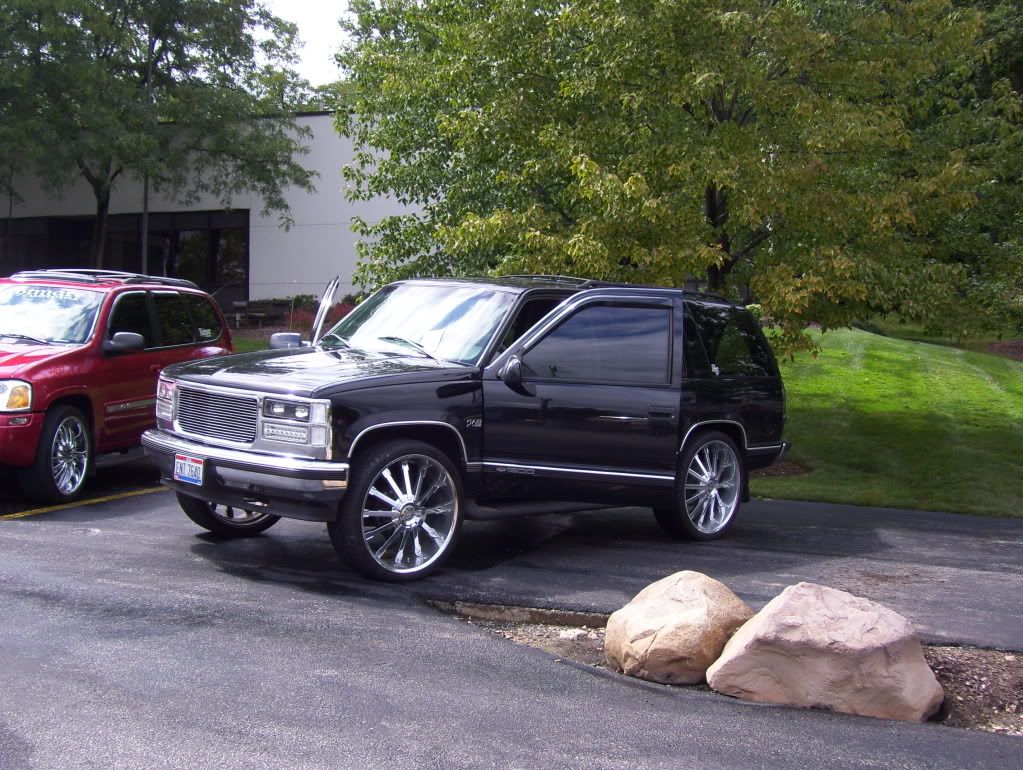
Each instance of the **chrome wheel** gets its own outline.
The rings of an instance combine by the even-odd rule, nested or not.
[[[80,417],[70,414],[59,423],[54,434],[50,455],[50,471],[54,486],[61,495],[70,496],[77,492],[84,481],[88,468],[89,446],[88,430]]]
[[[275,524],[280,519],[276,515],[266,512],[256,512],[224,505],[180,493],[176,496],[180,506],[189,519],[201,527],[217,534],[229,537],[247,537],[257,535]]]
[[[361,533],[365,547],[376,564],[393,574],[408,574],[425,570],[445,553],[457,530],[459,507],[456,483],[447,469],[437,460],[424,454],[408,454],[389,461],[369,485],[362,502]]]
[[[269,514],[240,509],[209,502],[208,504],[210,514],[215,517],[227,523],[239,526],[249,525],[264,520]]]
[[[702,534],[713,534],[727,526],[739,504],[741,475],[738,458],[730,445],[720,440],[711,440],[700,447],[693,455],[686,472],[683,495],[685,512],[693,526]]]

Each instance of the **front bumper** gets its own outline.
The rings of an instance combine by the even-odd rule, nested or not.
[[[20,412],[0,413],[0,465],[7,465],[19,467],[28,467],[34,463],[45,417],[44,413]]]
[[[336,517],[338,504],[347,489],[348,464],[250,452],[200,444],[160,430],[148,430],[141,436],[145,454],[154,461],[160,470],[162,483],[180,493],[218,504],[293,518],[317,521],[333,521]],[[197,485],[174,479],[174,461],[177,454],[203,459],[203,484]]]

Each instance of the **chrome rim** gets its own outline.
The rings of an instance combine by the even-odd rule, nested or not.
[[[84,481],[88,464],[88,433],[83,421],[75,416],[67,416],[58,425],[51,448],[51,476],[57,490],[63,495],[70,495],[76,492]]]
[[[411,573],[425,569],[445,552],[455,533],[459,507],[454,479],[443,465],[433,458],[423,455],[407,455],[393,460],[379,472],[369,487],[362,506],[362,534],[366,548],[378,565],[393,573]]]
[[[269,514],[240,509],[222,505],[210,502],[208,504],[210,512],[213,516],[226,523],[237,526],[243,526],[257,523],[265,519]]]
[[[706,443],[696,451],[687,470],[684,496],[686,514],[696,529],[705,534],[711,534],[720,530],[730,521],[738,505],[740,471],[737,457],[731,447],[723,441],[714,440]]]

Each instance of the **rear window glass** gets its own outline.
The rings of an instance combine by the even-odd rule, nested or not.
[[[754,320],[745,312],[733,310],[730,306],[692,303],[691,307],[713,373],[720,376],[769,376],[774,374],[775,368],[773,357]]]
[[[192,323],[190,314],[184,298],[179,293],[153,293],[157,313],[161,345],[168,346],[187,344],[194,342]]]
[[[207,342],[215,340],[221,336],[221,326],[217,315],[209,299],[195,295],[184,295],[185,300],[191,311],[193,321],[195,325],[195,332],[197,340],[201,342]]]

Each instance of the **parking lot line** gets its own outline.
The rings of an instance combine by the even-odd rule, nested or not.
[[[11,514],[0,515],[0,520],[16,519],[61,510],[107,502],[157,492],[168,491],[166,487],[159,486],[157,487],[137,490],[63,504],[39,508]]]

